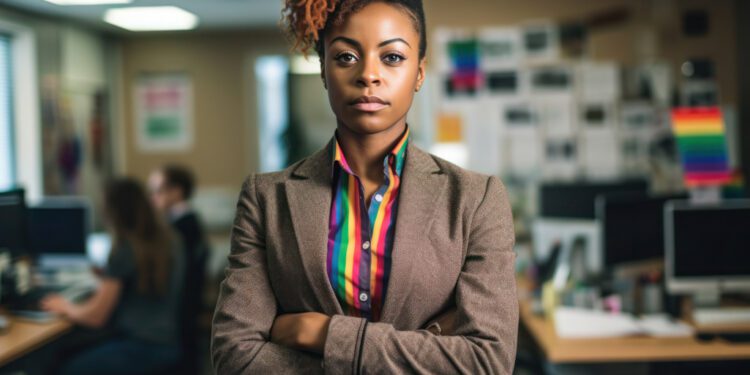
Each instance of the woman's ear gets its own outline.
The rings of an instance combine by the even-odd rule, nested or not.
[[[415,92],[418,92],[421,88],[423,84],[425,77],[425,70],[426,58],[422,58],[419,63],[418,68],[418,72],[417,81],[415,87]]]

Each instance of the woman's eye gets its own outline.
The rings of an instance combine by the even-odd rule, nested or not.
[[[339,55],[336,58],[337,61],[345,63],[350,63],[356,61],[356,57],[353,54],[349,53],[343,53]]]
[[[389,63],[398,63],[404,60],[404,57],[400,56],[402,55],[394,54],[390,54],[385,57],[385,61]]]

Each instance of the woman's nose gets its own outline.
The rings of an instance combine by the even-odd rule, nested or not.
[[[382,80],[379,61],[377,58],[369,57],[362,60],[362,64],[361,73],[358,79],[358,84],[366,87],[380,84]]]

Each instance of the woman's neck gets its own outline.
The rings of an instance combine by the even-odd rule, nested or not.
[[[386,156],[400,140],[406,128],[406,121],[402,121],[397,124],[380,133],[370,134],[364,134],[354,133],[345,126],[340,124],[337,128],[337,139],[342,150],[346,158],[347,163],[354,173],[363,178],[372,182],[382,183],[384,179],[383,166],[383,161]]]

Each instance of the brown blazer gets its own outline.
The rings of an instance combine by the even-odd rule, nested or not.
[[[443,373],[511,373],[514,365],[517,338],[518,310],[514,272],[514,232],[507,194],[499,179],[467,171],[423,151],[409,143],[403,175],[393,248],[391,276],[380,322],[371,323],[361,318],[344,315],[326,275],[328,223],[331,198],[331,159],[328,151],[328,147],[280,172],[250,176],[242,186],[233,229],[229,262],[214,315],[212,333],[212,358],[217,374],[256,373],[260,374]],[[270,330],[275,317],[280,313],[319,311],[331,317],[323,356],[299,351],[270,342]],[[452,312],[453,328],[441,335],[425,329],[445,312]]]

